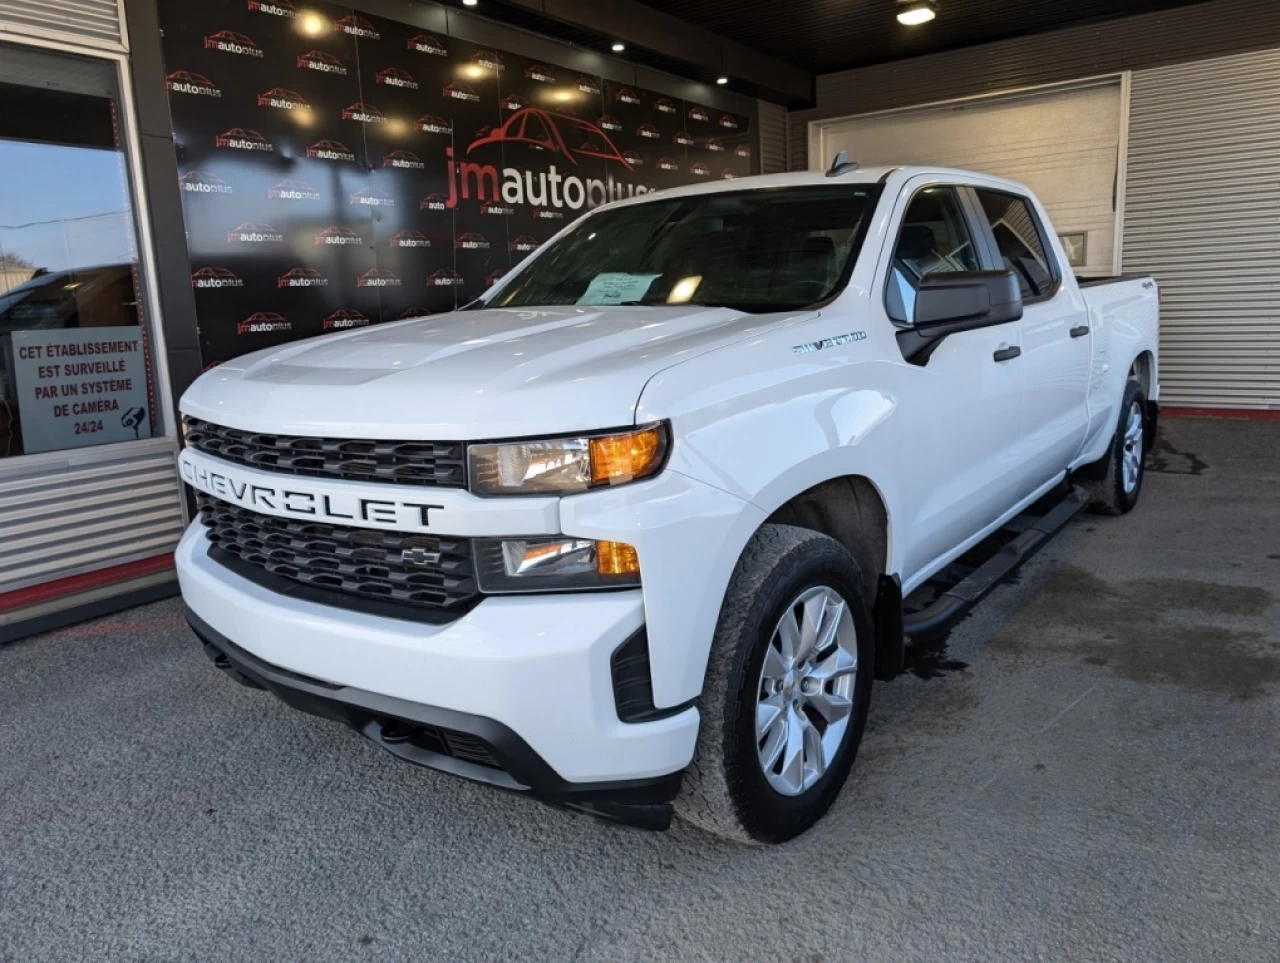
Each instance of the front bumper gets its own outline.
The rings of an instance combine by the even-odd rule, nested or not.
[[[669,828],[673,803],[681,784],[681,770],[655,777],[600,783],[570,783],[559,776],[519,735],[503,724],[481,716],[417,704],[352,687],[334,685],[271,665],[230,641],[189,609],[186,618],[214,665],[243,685],[270,691],[291,707],[351,726],[370,741],[406,761],[528,795],[547,803],[634,827],[659,830]]]

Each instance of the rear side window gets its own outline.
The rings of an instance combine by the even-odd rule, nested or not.
[[[1035,213],[1030,204],[1024,197],[980,189],[976,192],[990,224],[1001,256],[1006,268],[1014,270],[1018,276],[1024,300],[1034,300],[1046,297],[1053,293],[1060,277],[1054,260],[1043,240],[1044,236]]]

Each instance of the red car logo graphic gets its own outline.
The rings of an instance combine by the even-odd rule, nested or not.
[[[673,114],[677,112],[677,108],[672,101],[665,99],[659,99],[654,102],[654,110],[662,113]]]
[[[479,102],[480,98],[473,88],[464,83],[457,82],[448,85],[443,88],[443,95],[448,98],[471,102]]]
[[[408,89],[418,89],[418,84],[408,72],[397,68],[385,68],[377,73],[374,82]]]
[[[192,287],[198,289],[213,289],[233,287],[243,287],[245,282],[229,269],[214,267],[204,267],[194,272],[191,276]]]
[[[553,68],[543,64],[536,64],[531,66],[524,71],[524,76],[528,79],[551,84],[556,83],[556,76]]]
[[[414,128],[427,133],[452,134],[452,122],[445,118],[427,114],[415,119]]]
[[[372,268],[357,277],[357,287],[379,287],[400,286],[402,282],[400,278],[390,270]]]
[[[356,15],[352,14],[335,22],[335,29],[351,35],[375,40],[380,39],[380,35],[372,23]]]
[[[464,284],[464,280],[458,273],[451,269],[444,268],[435,272],[427,278],[426,283],[428,287],[445,286],[459,286]]]
[[[692,120],[705,122],[710,120],[710,115],[705,109],[697,106],[691,106],[688,112],[688,118]]]
[[[497,52],[489,50],[475,52],[471,57],[470,61],[473,65],[487,69],[498,71],[505,69],[501,57]]]
[[[623,126],[617,118],[609,115],[604,115],[598,120],[598,125],[602,130],[617,131],[623,130]]]
[[[302,181],[285,180],[278,183],[269,189],[268,196],[274,198],[292,200],[320,200],[322,195],[307,183]]]
[[[572,85],[582,92],[591,95],[599,95],[601,92],[599,85],[595,78],[588,76],[583,76],[576,79]]]
[[[509,244],[509,251],[514,252],[529,252],[534,250],[538,247],[540,242],[530,236],[522,235],[513,239]]]
[[[216,97],[222,97],[222,92],[210,79],[201,74],[189,71],[179,70],[166,76],[166,89],[177,92]]]
[[[317,50],[313,50],[298,57],[296,63],[298,68],[340,75],[345,75],[348,71],[339,58],[331,54]]]
[[[310,109],[310,105],[301,94],[281,87],[276,87],[258,96],[257,101],[258,106],[276,107],[290,110],[297,109]]]
[[[455,240],[455,248],[467,250],[487,250],[490,246],[489,241],[482,235],[475,233],[464,233]]]
[[[370,206],[394,206],[394,198],[372,188],[362,188],[350,194],[349,203],[353,205]]]
[[[255,222],[244,222],[227,233],[228,242],[265,243],[275,243],[284,241],[283,235],[267,224]]]
[[[349,119],[367,123],[384,123],[386,119],[379,109],[361,102],[356,102],[344,109],[341,114],[342,119]]]
[[[706,142],[705,146],[708,151],[717,152],[724,152],[726,149],[720,140],[712,138]]]
[[[332,313],[323,320],[323,327],[324,331],[348,329],[367,326],[369,321],[363,314],[357,311],[345,309],[340,309]]]
[[[711,172],[710,168],[705,164],[697,162],[689,166],[689,173],[696,176],[709,176]]]
[[[416,153],[406,150],[396,150],[383,157],[382,166],[387,167],[406,169],[425,169],[425,164]]]
[[[295,267],[277,278],[277,289],[295,287],[306,287],[327,286],[328,280],[318,270],[302,267]]]
[[[644,162],[642,155],[633,150],[623,151],[624,159],[630,167],[634,168],[643,166]]]
[[[215,174],[198,171],[192,171],[180,176],[180,187],[184,192],[213,194],[218,193],[224,194],[233,192],[232,187]]]
[[[415,318],[429,316],[434,312],[424,308],[416,306],[408,308],[401,312],[396,316],[396,320],[407,320]]]
[[[204,48],[260,58],[264,56],[263,52],[252,39],[245,35],[230,31],[224,30],[204,37]]]
[[[653,125],[645,124],[638,127],[636,131],[637,136],[649,139],[659,139],[661,135]]]
[[[493,286],[506,273],[505,269],[496,269],[485,277],[485,287],[487,288]]]
[[[638,94],[632,89],[623,87],[614,92],[614,98],[615,102],[636,105],[643,103]]]
[[[690,146],[695,143],[694,138],[686,132],[681,131],[676,133],[672,136],[672,142],[684,146]]]
[[[237,335],[283,331],[291,330],[291,324],[281,315],[275,312],[256,312],[237,325]]]
[[[529,101],[525,98],[517,94],[508,94],[501,98],[500,105],[503,109],[513,111],[529,106]]]
[[[732,115],[726,114],[721,116],[718,122],[719,126],[726,129],[736,129],[740,126],[737,120]]]
[[[363,243],[363,239],[352,229],[339,226],[331,226],[314,235],[316,245],[359,245]]]
[[[447,56],[448,51],[444,43],[434,35],[423,33],[410,38],[406,44],[407,48],[421,52],[441,56]]]
[[[306,156],[316,158],[330,160],[355,161],[355,156],[345,144],[330,140],[320,140],[306,149]]]
[[[258,131],[242,128],[232,128],[215,137],[215,146],[221,148],[228,148],[265,151],[273,151],[274,147]]]
[[[421,232],[414,230],[402,230],[390,238],[389,246],[393,248],[423,248],[430,247],[430,240]]]
[[[467,150],[468,154],[481,146],[497,143],[520,143],[556,153],[577,165],[579,155],[617,162],[630,169],[624,157],[606,134],[596,126],[578,118],[529,107],[512,114],[502,125],[483,137],[474,140]],[[577,136],[590,135],[591,143],[571,149],[564,133],[565,129]]]
[[[744,145],[735,146],[734,153],[737,157],[744,158],[749,158],[751,155],[751,151],[749,146],[744,144]]]
[[[423,198],[420,202],[420,210],[447,210],[447,200],[444,194],[434,193]]]

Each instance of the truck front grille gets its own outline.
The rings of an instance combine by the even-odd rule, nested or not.
[[[197,491],[199,513],[215,552],[211,554],[245,576],[274,588],[291,583],[308,591],[306,597],[329,604],[377,612],[390,606],[384,614],[398,616],[432,613],[439,616],[426,621],[441,621],[461,615],[479,600],[474,573],[471,546],[469,539],[382,531],[264,515]]]
[[[317,477],[443,487],[465,487],[465,447],[462,442],[390,441],[312,437],[264,433],[228,427],[192,417],[184,417],[187,445],[217,458],[269,471]]]

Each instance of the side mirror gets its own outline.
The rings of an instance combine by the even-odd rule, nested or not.
[[[1000,271],[956,272],[929,275],[921,279],[916,293],[913,327],[897,332],[897,340],[906,362],[922,367],[946,336],[954,333],[1016,321],[1022,317],[1024,308],[1018,277],[1013,270]]]
[[[916,296],[914,324],[924,335],[936,336],[1019,320],[1023,314],[1023,304],[1020,285],[1015,270],[942,273],[929,275],[920,281]]]

